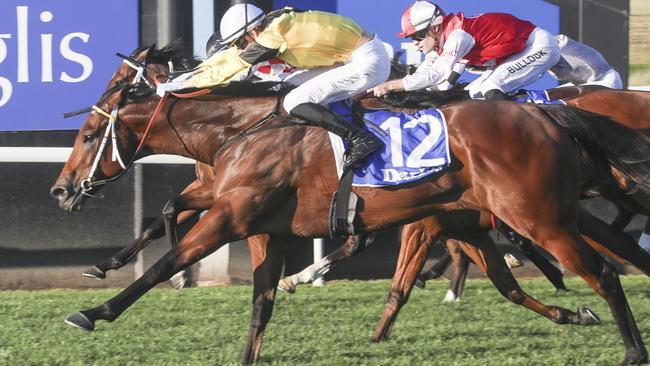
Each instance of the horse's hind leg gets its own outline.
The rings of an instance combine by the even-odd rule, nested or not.
[[[598,251],[608,255],[620,262],[627,261],[650,277],[650,254],[644,250],[626,234],[612,230],[603,222],[585,210],[581,208],[578,218],[578,225],[582,234],[586,236],[587,242]],[[598,241],[590,240],[594,237],[599,237]]]
[[[452,259],[452,274],[450,280],[450,286],[445,296],[442,301],[445,302],[449,302],[460,301],[464,289],[466,278],[468,274],[470,259],[462,249],[458,241],[452,239],[448,239],[446,244],[449,253]]]
[[[286,238],[277,239],[266,235],[257,235],[249,238],[249,246],[251,253],[254,274],[254,288],[252,317],[250,327],[247,344],[242,357],[242,364],[247,365],[251,364],[257,361],[260,352],[265,329],[272,315],[273,308],[276,292],[276,285],[280,277],[288,247]]]
[[[402,231],[402,238],[398,260],[390,291],[385,306],[383,314],[375,330],[375,332],[371,340],[374,342],[378,342],[387,338],[391,327],[395,320],[400,309],[407,301],[418,273],[426,260],[429,247],[436,239],[441,230],[440,225],[436,219],[432,218],[427,218],[417,222],[405,225]]]
[[[307,267],[298,273],[284,278],[279,281],[278,288],[288,293],[294,293],[298,284],[310,283],[326,274],[333,267],[341,261],[346,259],[359,253],[374,243],[376,233],[365,233],[358,235],[349,237],[343,245],[317,262]]]
[[[643,363],[647,362],[647,352],[626,298],[618,276],[615,270],[598,255],[579,235],[577,229],[570,231],[557,233],[545,240],[538,241],[550,252],[568,269],[580,276],[608,303],[626,348],[626,352],[622,364],[626,365]],[[599,241],[598,233],[594,232],[590,237],[594,241]]]
[[[475,232],[462,235],[463,241],[458,242],[465,254],[469,256],[479,269],[484,272],[495,286],[501,295],[516,305],[520,305],[545,317],[558,324],[567,324],[588,325],[599,324],[600,321],[593,311],[585,307],[580,308],[576,313],[561,307],[543,304],[522,290],[510,270],[501,253],[494,242],[486,232]]]

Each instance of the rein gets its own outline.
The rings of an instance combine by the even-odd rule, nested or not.
[[[278,97],[276,101],[276,105],[273,111],[268,114],[260,120],[249,127],[241,131],[222,144],[213,154],[213,159],[215,159],[225,150],[239,140],[251,135],[270,130],[284,128],[303,124],[294,119],[283,116],[279,113],[281,97]],[[275,118],[283,120],[286,124],[277,125],[265,127],[261,127]]]

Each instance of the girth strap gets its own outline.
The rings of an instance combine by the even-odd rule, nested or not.
[[[358,200],[358,196],[352,190],[353,168],[345,168],[342,174],[337,191],[333,195],[331,203],[329,219],[329,230],[331,238],[338,237],[343,237],[351,235],[355,235],[354,221]]]

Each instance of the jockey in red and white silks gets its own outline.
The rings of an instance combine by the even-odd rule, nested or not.
[[[623,85],[620,75],[605,59],[600,52],[582,43],[576,41],[564,35],[561,34],[556,36],[561,52],[561,58],[559,62],[549,70],[550,74],[561,82],[570,85],[598,85],[608,87],[614,89],[622,89]]]
[[[466,66],[486,67],[488,70],[468,87],[473,98],[505,99],[504,92],[517,90],[536,80],[560,60],[560,50],[557,42],[551,33],[529,22],[504,13],[489,13],[468,17],[461,13],[447,15],[435,4],[425,1],[417,1],[405,11],[402,17],[402,32],[397,34],[400,37],[410,37],[418,49],[426,55],[426,59],[415,73],[399,80],[387,82],[373,89],[376,95],[381,95],[393,90],[412,90],[435,86],[438,89],[444,90],[450,87],[458,78]]]

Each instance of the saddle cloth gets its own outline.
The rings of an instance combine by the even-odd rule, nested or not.
[[[393,186],[413,182],[441,171],[451,163],[446,124],[443,113],[436,109],[419,110],[415,114],[397,113],[385,110],[371,111],[364,114],[364,118],[381,129],[383,134],[365,125],[365,128],[383,141],[385,146],[371,154],[359,167],[354,169],[353,186],[365,186],[372,187]],[[333,148],[338,175],[341,176],[343,155],[346,148],[343,141],[339,136],[329,133],[330,140]],[[330,109],[350,121],[352,117],[349,107],[344,101],[330,104]]]
[[[520,103],[526,103],[526,102],[538,104],[566,105],[565,101],[559,100],[552,100],[550,99],[546,90],[519,90],[518,93],[526,92],[526,97],[518,98],[516,101]]]

